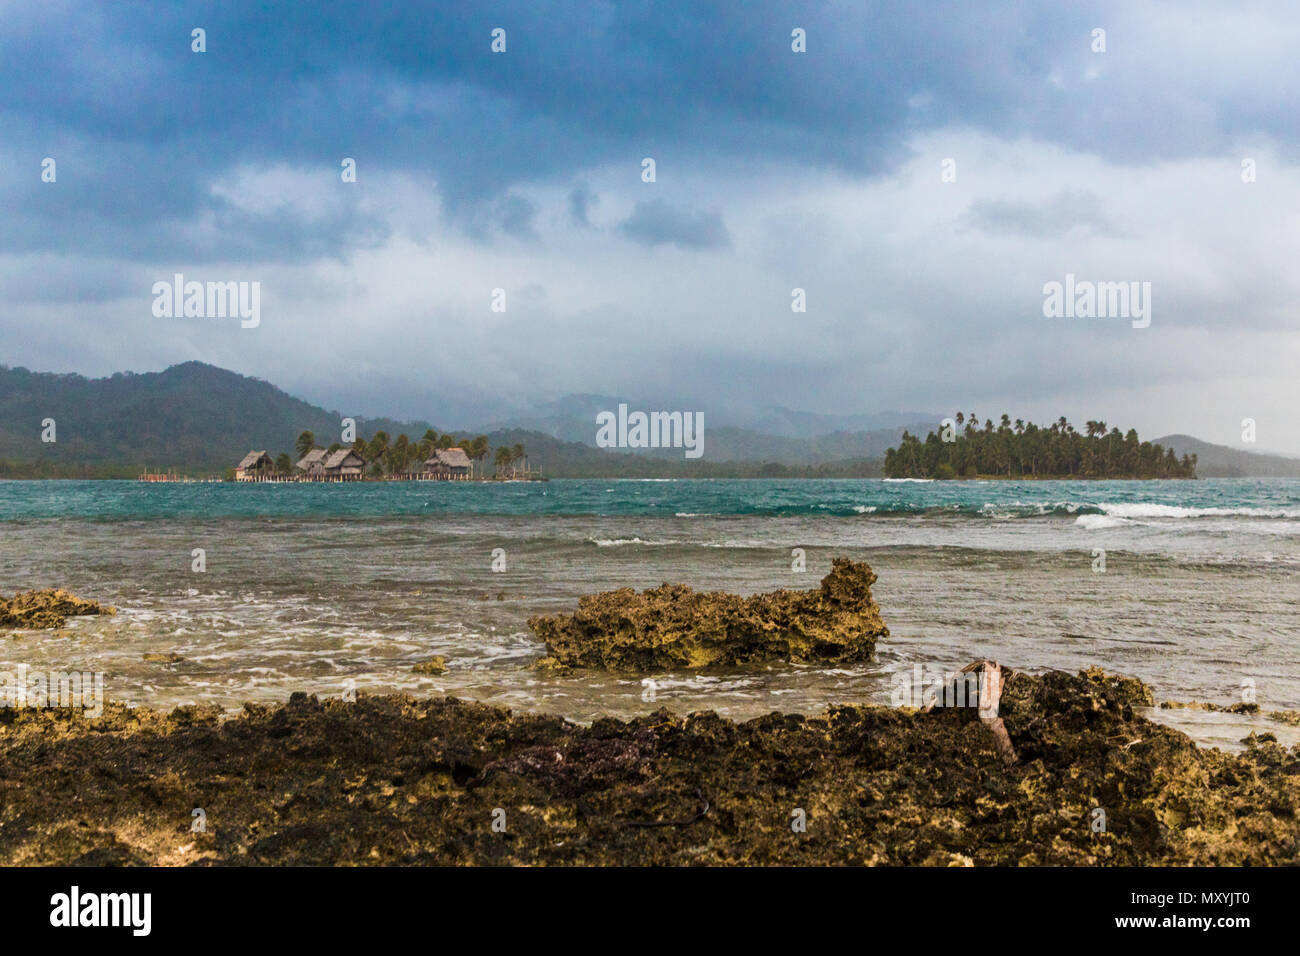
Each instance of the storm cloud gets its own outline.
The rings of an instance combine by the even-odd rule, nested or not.
[[[767,403],[833,413],[913,406],[1049,419],[1061,414],[1236,444],[1242,417],[1259,421],[1259,447],[1299,453],[1296,231],[1300,14],[1289,3],[1151,4],[1097,3],[1081,9],[1047,1],[1003,4],[583,3],[393,3],[381,18],[369,4],[0,4],[0,290],[0,363],[100,375],[199,359],[261,377],[326,406],[466,425],[569,392],[665,396],[677,407],[758,409]],[[261,281],[263,322],[256,330],[152,317],[149,287],[179,271],[200,280]],[[1066,276],[1153,284],[1152,324],[1043,318],[1043,287]],[[793,29],[806,30],[807,53],[791,50]],[[493,29],[506,30],[506,52],[491,52]],[[791,311],[793,289],[806,291],[807,312]],[[193,29],[205,30],[206,53],[191,51]],[[655,182],[642,181],[643,159],[655,159]],[[494,289],[506,291],[506,312],[492,311]],[[45,158],[56,161],[56,181],[41,178]]]

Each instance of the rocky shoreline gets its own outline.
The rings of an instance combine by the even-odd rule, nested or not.
[[[1018,760],[1009,765],[974,708],[835,707],[816,717],[777,713],[738,724],[707,712],[681,717],[662,709],[628,722],[604,718],[586,728],[553,716],[524,714],[454,699],[362,695],[352,702],[295,695],[282,706],[249,706],[231,719],[215,708],[179,708],[168,714],[109,703],[97,721],[66,710],[0,709],[0,860],[7,864],[533,864],[1292,865],[1300,856],[1300,753],[1260,739],[1238,755],[1201,749],[1182,733],[1157,725],[1133,710],[1151,691],[1138,681],[1094,672],[1033,675],[1006,671],[999,711]]]
[[[1285,749],[1268,733],[1250,735],[1241,754],[1199,748],[1188,736],[1143,717],[1155,696],[1143,682],[1099,671],[1030,675],[983,660],[962,671],[968,681],[924,708],[840,705],[814,716],[775,713],[738,723],[708,711],[681,716],[663,709],[626,721],[603,717],[586,727],[552,715],[525,714],[456,699],[361,695],[346,701],[295,694],[283,705],[246,704],[238,716],[214,707],[182,707],[167,713],[109,702],[95,715],[70,707],[0,707],[0,862],[10,865],[579,864],[618,865],[1281,865],[1300,861],[1300,747]],[[869,591],[876,578],[868,566],[838,558],[818,589],[741,597],[668,585],[638,594],[631,589],[583,598],[576,613],[529,621],[550,650],[549,666],[644,670],[775,660],[865,661],[887,631]],[[53,590],[3,603],[4,612],[27,626],[58,626],[72,613],[113,613],[111,609]],[[435,657],[414,669],[439,674],[447,662]]]

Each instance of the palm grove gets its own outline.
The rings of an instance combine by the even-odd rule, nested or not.
[[[883,469],[887,478],[939,478],[974,477],[1033,478],[1195,478],[1196,455],[1177,457],[1174,450],[1140,440],[1135,429],[1124,433],[1102,421],[1088,421],[1080,434],[1063,416],[1046,428],[1002,415],[998,427],[988,418],[981,429],[977,415],[957,412],[954,426],[946,421],[942,433],[930,432],[923,441],[905,430],[898,447],[887,449]]]
[[[481,435],[471,438],[461,438],[449,433],[440,433],[435,429],[428,429],[422,438],[412,441],[404,432],[392,440],[386,431],[378,431],[368,440],[359,437],[350,448],[366,461],[371,476],[401,475],[432,457],[437,450],[459,447],[481,468],[491,449],[487,436]],[[526,462],[526,453],[522,444],[497,447],[493,456],[497,476],[512,476],[520,462]],[[282,474],[291,473],[294,460],[300,460],[317,446],[313,431],[303,431],[295,441],[296,459],[291,460],[287,453],[280,454],[275,461],[275,470]],[[326,451],[333,452],[343,448],[342,443],[333,443]]]

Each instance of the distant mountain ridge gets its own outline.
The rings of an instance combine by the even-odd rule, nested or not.
[[[1257,452],[1252,452],[1227,446],[1212,444],[1185,434],[1173,434],[1156,439],[1156,443],[1173,448],[1177,455],[1192,454],[1197,455],[1197,472],[1199,477],[1300,477],[1300,458]]]
[[[882,458],[887,448],[897,444],[904,430],[930,429],[936,426],[942,416],[890,411],[867,415],[820,415],[775,407],[764,410],[759,419],[770,427],[747,427],[728,422],[728,418],[705,411],[706,457],[715,462],[773,462],[791,465],[811,465],[848,460]],[[570,395],[539,407],[536,412],[492,421],[473,431],[516,430],[539,432],[561,440],[595,447],[597,413],[616,410],[620,404],[626,404],[630,410],[693,411],[661,400],[637,400],[597,394]],[[646,449],[631,453],[651,457],[680,458],[680,451]]]
[[[173,468],[192,474],[223,474],[252,449],[291,454],[297,434],[310,429],[323,446],[340,439],[341,415],[292,396],[267,382],[193,360],[150,373],[121,373],[98,379],[0,366],[0,477],[31,474],[68,477],[132,477],[146,466],[154,470]],[[473,430],[453,429],[448,424],[355,416],[360,437],[371,437],[377,429],[418,439],[431,427],[464,435],[487,434],[492,447],[523,443],[531,461],[552,476],[629,477],[722,476],[878,476],[885,449],[897,445],[904,429],[923,434],[936,426],[939,417],[899,411],[857,415],[820,415],[773,407],[760,417],[774,432],[706,422],[704,459],[686,462],[681,449],[618,451],[594,447],[596,411],[616,409],[619,398],[589,394],[568,396],[540,408],[538,412]],[[1157,440],[1178,453],[1197,453],[1201,474],[1300,475],[1300,460],[1211,445],[1184,434]],[[41,441],[44,420],[54,419],[56,442]],[[644,410],[672,409],[673,405],[627,402]]]
[[[925,424],[932,427],[943,417],[935,413],[887,411],[867,414],[832,415],[797,411],[779,406],[770,406],[760,411],[755,420],[740,421],[738,414],[705,410],[707,427],[713,430],[728,428],[769,437],[803,439],[850,433],[897,431]],[[541,405],[531,412],[498,418],[478,428],[479,432],[505,428],[521,428],[543,432],[566,440],[593,443],[595,433],[594,420],[597,413],[616,410],[620,403],[627,404],[630,410],[696,411],[702,409],[681,407],[680,403],[587,393],[570,395]]]
[[[173,468],[190,475],[223,475],[251,449],[291,454],[300,431],[311,430],[322,446],[341,439],[341,414],[298,399],[267,382],[198,362],[186,362],[155,373],[120,373],[101,379],[0,367],[0,476],[133,477],[146,467],[155,472]],[[590,417],[571,414],[548,424],[559,435],[513,425],[485,430],[462,430],[427,422],[355,416],[359,437],[369,437],[379,430],[416,439],[431,427],[464,435],[486,433],[492,446],[524,444],[531,461],[553,476],[647,477],[753,475],[869,475],[879,473],[873,459],[881,454],[894,433],[852,438],[829,437],[803,443],[731,429],[708,430],[706,440],[707,461],[685,461],[681,449],[659,449],[643,454],[594,448],[595,414]],[[573,396],[558,405],[569,414],[608,400],[600,396]],[[55,442],[42,442],[42,422],[54,420]]]

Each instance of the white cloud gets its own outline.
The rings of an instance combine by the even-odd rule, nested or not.
[[[430,178],[363,167],[355,195],[327,173],[282,165],[244,168],[214,183],[213,191],[250,220],[332,229],[347,202],[384,226],[383,236],[343,257],[330,253],[305,263],[202,264],[200,278],[252,278],[263,282],[263,325],[254,331],[197,320],[157,320],[149,312],[149,284],[182,266],[174,263],[114,263],[139,286],[139,294],[69,303],[18,297],[1,320],[10,363],[93,372],[154,368],[193,357],[263,377],[316,402],[361,414],[394,413],[459,426],[469,401],[490,413],[571,392],[615,392],[757,408],[771,403],[827,412],[912,407],[1038,419],[1099,417],[1151,437],[1174,430],[1235,444],[1242,416],[1260,421],[1260,446],[1300,453],[1300,425],[1295,422],[1299,230],[1300,171],[1260,150],[1258,183],[1242,184],[1237,154],[1124,167],[1025,138],[1006,141],[960,127],[914,138],[896,175],[867,180],[775,162],[672,164],[655,185],[640,182],[637,159],[512,191],[532,211],[530,235],[465,229]],[[1151,328],[1135,331],[1123,320],[1052,320],[1042,317],[1042,285],[1069,272],[1086,279],[1150,281],[1155,303]],[[617,229],[640,203],[654,200],[685,210],[718,210],[731,241],[726,247],[693,249],[633,242]],[[78,275],[88,264],[72,253],[41,260],[50,277]],[[586,226],[573,220],[569,195],[581,183],[595,196]],[[30,258],[0,259],[0,278],[8,285],[34,267]],[[940,160],[956,158],[957,183],[940,182]],[[807,314],[789,309],[793,287],[807,290]],[[489,308],[494,288],[506,289],[507,313]]]

